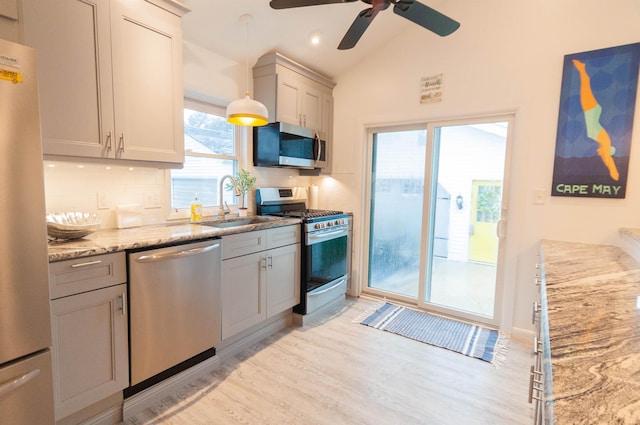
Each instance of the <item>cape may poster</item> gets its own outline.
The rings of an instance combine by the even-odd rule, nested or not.
[[[568,55],[564,59],[553,178],[552,196],[613,198],[625,198],[638,78],[640,43],[627,45]]]

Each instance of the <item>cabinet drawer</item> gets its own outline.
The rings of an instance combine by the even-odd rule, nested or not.
[[[301,225],[293,225],[289,226],[267,229],[267,248],[270,249],[293,244],[301,242]]]
[[[124,251],[115,253],[96,256],[73,259],[49,264],[49,283],[51,299],[54,299],[110,286],[126,282],[126,259]]]
[[[261,230],[226,236],[223,236],[223,245],[222,256],[223,260],[261,251],[266,249],[267,243],[265,230]]]

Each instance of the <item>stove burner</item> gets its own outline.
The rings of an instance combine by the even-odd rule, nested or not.
[[[271,214],[274,215],[286,217],[299,218],[305,219],[312,218],[325,217],[343,214],[343,211],[323,210],[318,210],[309,209],[305,210],[300,210],[284,211]]]

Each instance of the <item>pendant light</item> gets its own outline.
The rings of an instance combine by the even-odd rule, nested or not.
[[[251,98],[249,92],[249,70],[248,59],[249,37],[249,26],[252,16],[248,14],[243,14],[240,18],[241,22],[246,24],[247,37],[246,60],[246,84],[247,90],[243,99],[239,99],[231,102],[226,109],[226,117],[228,122],[234,124],[242,126],[261,126],[268,123],[268,112],[266,107],[261,103]]]

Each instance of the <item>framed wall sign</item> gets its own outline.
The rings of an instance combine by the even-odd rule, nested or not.
[[[566,55],[564,60],[553,177],[552,196],[560,196],[610,198],[625,198],[637,88],[640,57],[640,43]]]

